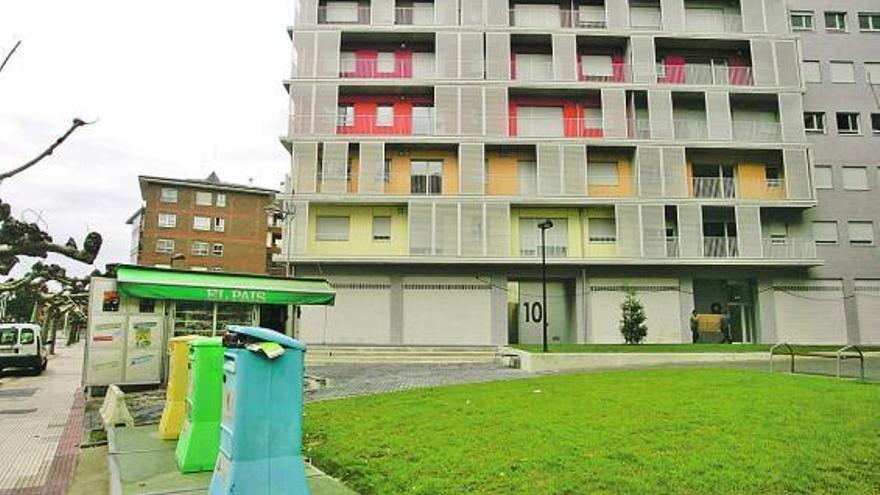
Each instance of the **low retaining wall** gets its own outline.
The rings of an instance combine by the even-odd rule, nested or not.
[[[545,353],[531,353],[515,349],[505,349],[504,354],[517,354],[520,369],[530,372],[580,370],[606,369],[683,364],[704,364],[738,362],[768,361],[769,353],[764,352],[744,353]]]

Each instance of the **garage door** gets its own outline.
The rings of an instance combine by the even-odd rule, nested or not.
[[[790,279],[788,280],[775,280],[773,285],[776,313],[777,341],[801,344],[843,344],[847,341],[842,280],[816,280]]]
[[[856,302],[858,310],[858,317],[860,332],[860,343],[870,345],[880,345],[880,280],[855,280],[855,286]]]

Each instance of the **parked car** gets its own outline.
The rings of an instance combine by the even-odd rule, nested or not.
[[[41,326],[34,324],[0,324],[0,372],[5,368],[30,368],[35,374],[39,374],[47,368],[48,353]]]

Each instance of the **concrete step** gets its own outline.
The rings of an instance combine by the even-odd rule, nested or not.
[[[487,346],[479,347],[471,346],[455,347],[451,346],[441,347],[402,346],[398,347],[390,346],[341,346],[314,345],[307,347],[306,362],[310,364],[343,363],[479,363],[494,362],[498,357],[497,348]]]

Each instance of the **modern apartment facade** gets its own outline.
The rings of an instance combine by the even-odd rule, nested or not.
[[[819,256],[825,263],[810,270],[810,277],[842,282],[848,342],[880,343],[880,251],[877,247],[877,227],[880,223],[880,2],[868,0],[833,1],[807,0],[789,0],[791,29],[801,40],[806,91],[804,102],[807,136],[813,150],[818,206],[808,212],[808,216],[814,227]]]
[[[269,210],[274,203],[277,191],[223,182],[213,173],[204,180],[179,179],[144,176],[139,177],[143,206],[126,222],[132,226],[131,264],[191,270],[283,275],[284,271],[271,258],[280,251],[281,227]]]
[[[290,261],[296,276],[319,275],[328,278],[338,290],[335,308],[302,309],[298,332],[306,342],[405,345],[487,345],[539,342],[542,319],[547,317],[551,342],[619,342],[620,303],[630,290],[646,304],[649,342],[690,342],[689,314],[730,310],[735,340],[745,342],[848,342],[842,283],[810,276],[823,263],[812,237],[811,209],[816,205],[811,152],[804,133],[801,51],[783,0],[540,1],[494,0],[438,0],[433,2],[300,0],[291,32],[294,50],[292,73],[287,83],[291,99],[290,130],[283,140],[292,153],[291,188],[286,197],[296,212],[286,228],[281,259]],[[547,232],[548,308],[541,305],[540,222],[547,218],[555,225]]]

